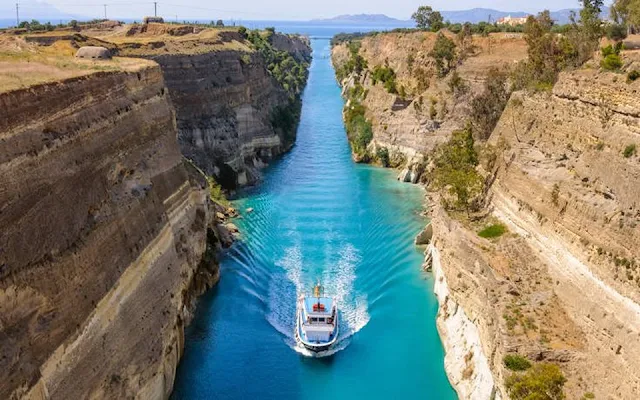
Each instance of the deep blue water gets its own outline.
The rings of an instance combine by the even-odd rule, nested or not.
[[[421,271],[422,253],[413,246],[413,238],[426,222],[419,214],[424,194],[420,187],[396,182],[393,171],[352,163],[341,116],[343,104],[329,59],[329,40],[314,39],[314,56],[308,85],[303,98],[303,108],[297,143],[291,152],[269,168],[261,185],[245,193],[235,204],[242,212],[251,206],[255,210],[236,221],[244,237],[222,256],[220,283],[200,300],[194,320],[187,330],[185,353],[179,366],[173,399],[456,399],[444,371],[442,346],[435,327],[437,303],[432,291],[432,277]],[[335,354],[321,359],[308,357],[296,347],[293,339],[295,300],[301,291],[309,292],[318,278],[325,284],[327,294],[335,295],[340,306],[341,337]]]

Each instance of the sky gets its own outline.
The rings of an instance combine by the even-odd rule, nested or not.
[[[317,18],[327,18],[343,14],[383,14],[400,19],[409,19],[410,15],[421,5],[429,5],[438,10],[459,10],[479,7],[497,9],[503,11],[522,11],[534,13],[546,9],[555,10],[580,7],[578,0],[447,0],[431,0],[424,2],[413,0],[248,0],[240,0],[219,2],[208,0],[158,0],[158,14],[170,19],[177,17],[178,20],[190,19],[261,20],[307,20]],[[107,3],[107,16],[113,18],[135,18],[153,14],[153,0],[47,0],[47,2],[63,12],[75,15],[100,18],[105,14],[103,4]],[[12,18],[15,14],[15,0],[0,0],[0,18]],[[18,0],[22,5],[22,13],[27,19],[30,12],[36,13],[39,6],[33,4],[35,0]]]

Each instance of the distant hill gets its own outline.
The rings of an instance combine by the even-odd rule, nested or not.
[[[364,24],[400,25],[405,25],[413,22],[411,21],[397,19],[381,14],[358,14],[356,15],[340,15],[332,18],[322,19],[314,19],[310,22],[319,23],[341,23]]]

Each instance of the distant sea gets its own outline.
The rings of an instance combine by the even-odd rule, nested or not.
[[[285,33],[294,33],[301,34],[316,38],[330,38],[339,33],[369,32],[374,31],[385,31],[397,28],[405,28],[413,26],[410,22],[405,23],[401,22],[397,24],[357,24],[302,21],[258,21],[245,20],[241,21],[225,21],[225,25],[241,25],[251,29],[262,29],[266,27],[275,27],[277,31]],[[0,28],[15,26],[15,19],[0,19]],[[55,20],[49,20],[52,24],[65,23],[70,21],[57,19]],[[137,21],[133,19],[121,19],[117,19],[129,23]],[[207,23],[211,21],[209,19],[201,21],[186,21],[189,22],[196,22]],[[47,22],[47,19],[39,19],[42,23]]]

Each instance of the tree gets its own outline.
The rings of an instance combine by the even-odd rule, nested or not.
[[[460,50],[460,59],[465,59],[473,49],[473,40],[471,24],[467,22],[462,26],[460,30],[457,34],[458,43]]]
[[[510,94],[507,88],[507,75],[498,69],[492,68],[489,72],[486,79],[483,92],[472,100],[471,107],[471,124],[473,131],[477,138],[484,140],[488,139],[500,118],[509,98]]]
[[[478,159],[474,146],[474,140],[470,128],[453,132],[450,140],[438,148],[434,159],[433,182],[436,189],[446,189],[450,195],[455,196],[454,204],[446,204],[446,208],[470,211],[473,207],[474,199],[481,194],[483,187],[483,180],[476,170]]]
[[[443,18],[440,12],[434,10],[429,6],[420,6],[417,11],[412,14],[411,18],[416,22],[416,26],[420,29],[427,30],[427,29],[437,33],[444,25]]]
[[[435,59],[436,63],[436,67],[440,76],[446,76],[448,72],[452,69],[456,55],[456,46],[453,41],[440,32],[437,36],[433,49],[430,51],[429,55]]]
[[[223,20],[220,19],[216,21],[216,26],[219,27],[223,27],[225,26]]]
[[[511,399],[516,400],[527,400],[531,399],[540,400],[560,400],[565,398],[563,391],[563,387],[566,380],[558,366],[550,363],[539,363],[530,368],[524,373],[515,373],[509,376],[506,380],[506,387]]]

